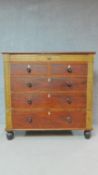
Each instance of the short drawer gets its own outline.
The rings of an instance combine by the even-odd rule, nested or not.
[[[87,63],[82,63],[74,62],[76,63],[71,62],[67,62],[65,63],[57,63],[51,64],[51,73],[54,75],[63,75],[68,76],[70,75],[75,76],[79,76],[81,75],[84,76],[82,75],[86,76],[87,75],[88,67]]]
[[[86,126],[86,112],[84,111],[51,111],[33,111],[26,112],[12,111],[12,118],[13,128],[16,129],[49,129],[75,129],[85,128]]]
[[[48,64],[43,63],[39,63],[25,62],[17,62],[15,63],[11,62],[10,65],[11,75],[15,76],[18,75],[27,75],[25,76],[30,75],[42,75],[40,74],[45,75],[43,74],[47,75],[48,73]]]
[[[56,109],[60,108],[64,109],[77,108],[75,109],[80,108],[85,108],[86,110],[86,94],[80,93],[82,94],[79,94],[75,95],[77,94],[67,93],[68,94],[60,93],[41,93],[37,94],[29,93],[28,94],[24,93],[13,93],[11,97],[12,99],[12,108],[21,108],[28,109],[41,108],[45,109],[43,108],[58,108]]]
[[[27,77],[29,78],[25,77],[11,77],[11,91],[40,91],[38,90],[43,91],[86,91],[87,85],[87,78],[85,77],[73,77],[71,78],[69,77],[65,78],[67,77],[56,78],[52,77],[48,78],[41,78],[41,77],[39,78],[35,77],[37,78]]]

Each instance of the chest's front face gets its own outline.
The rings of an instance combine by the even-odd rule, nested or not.
[[[92,95],[93,73],[93,54],[4,54],[5,76],[5,81],[6,103],[6,130],[15,130],[19,129],[28,130],[54,130],[83,129],[92,129]]]

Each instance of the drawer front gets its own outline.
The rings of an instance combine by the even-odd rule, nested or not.
[[[29,109],[40,108],[58,108],[56,109],[60,108],[64,109],[77,108],[86,108],[86,94],[79,94],[75,95],[70,93],[69,94],[59,93],[60,94],[53,93],[33,94],[34,93],[30,94],[32,93],[26,94],[22,93],[22,94],[13,93],[12,96],[12,107],[15,108],[25,108]]]
[[[63,78],[65,77],[61,78],[52,78],[54,77],[46,78],[35,78],[27,77],[29,78],[23,77],[11,77],[11,91],[40,91],[38,90],[43,91],[50,91],[48,90],[53,91],[86,91],[87,85],[87,78],[85,77],[77,77],[69,78],[71,77]]]
[[[67,62],[65,63],[64,63],[60,64],[62,63],[57,63],[51,64],[51,73],[54,75],[63,75],[67,76],[71,75],[78,76],[82,75],[86,76],[87,74],[87,69],[88,71],[87,64],[88,63],[81,63],[83,64],[78,63]]]
[[[42,63],[44,64],[40,63],[37,63],[27,62],[28,63],[24,62],[26,63],[22,62],[17,63],[19,62],[15,63],[10,63],[11,73],[11,75],[15,76],[18,75],[42,75],[40,74],[45,75],[43,74],[47,75],[48,73],[48,64]]]
[[[32,112],[22,112],[12,111],[12,118],[13,128],[16,129],[67,129],[72,128],[70,129],[81,128],[85,128],[86,124],[86,112],[82,111],[69,111],[71,112],[65,111],[58,111],[52,112],[48,111]]]
[[[63,75],[67,76],[71,75],[76,76],[82,75],[86,76],[87,74],[87,69],[88,71],[87,64],[88,63],[82,63],[78,62],[72,63],[74,62],[62,62],[64,63],[58,62],[51,63],[47,62],[42,63],[40,62],[33,62],[35,63],[29,62],[12,62],[10,63],[11,71],[11,75],[15,76],[18,75],[48,75],[48,72],[52,74],[53,75]]]

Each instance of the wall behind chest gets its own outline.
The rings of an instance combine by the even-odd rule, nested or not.
[[[96,0],[38,0],[16,0],[18,1],[12,0],[0,0],[0,52],[7,51],[18,51],[16,52],[23,51],[23,52],[30,51],[97,51],[98,41],[98,19],[97,21],[98,13],[98,1]],[[3,91],[4,93],[3,78],[3,72],[2,61],[0,58],[0,99],[0,123],[4,123],[5,108],[4,107],[4,98]],[[95,81],[94,116],[96,122],[97,120],[97,116],[98,110],[97,112],[98,98],[97,92],[98,86],[98,80],[97,76],[98,72],[98,60],[95,58]],[[0,54],[1,59],[2,57]]]

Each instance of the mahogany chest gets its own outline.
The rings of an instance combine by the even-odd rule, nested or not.
[[[8,139],[12,139],[14,136],[14,131],[19,130],[66,130],[83,130],[85,138],[90,138],[91,134],[92,126],[92,107],[93,85],[93,62],[95,53],[88,52],[86,53],[3,53],[4,59],[5,90],[6,112],[6,130]]]

